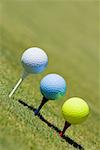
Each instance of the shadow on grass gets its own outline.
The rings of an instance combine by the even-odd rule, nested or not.
[[[61,137],[63,139],[68,143],[74,147],[80,150],[84,150],[84,149],[81,145],[77,143],[69,137],[64,135]],[[49,122],[39,113],[37,116],[51,128],[53,129],[58,133],[62,132],[61,131],[59,128]],[[21,104],[34,112],[36,109],[37,108],[33,108],[35,107],[29,105],[23,101],[22,100],[18,100],[19,104],[20,102]]]

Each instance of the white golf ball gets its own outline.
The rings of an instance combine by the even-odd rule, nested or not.
[[[36,47],[34,47],[27,49],[23,54],[21,60],[23,66],[26,72],[31,73],[36,73],[36,74],[41,72],[44,71],[45,67],[46,68],[48,64],[48,57],[46,53],[45,54],[44,50],[41,49]]]

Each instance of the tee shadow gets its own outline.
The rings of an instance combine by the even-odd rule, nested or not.
[[[74,140],[67,136],[63,135],[61,138],[63,139],[68,143],[74,147],[80,150],[84,150],[84,148],[79,144],[74,141]],[[37,115],[39,119],[48,125],[48,127],[52,128],[54,130],[58,133],[62,132],[61,131],[59,128],[52,124],[48,121],[39,113],[38,115]],[[22,100],[18,100],[19,103],[26,107],[34,112],[36,109],[37,108],[32,107],[34,106],[29,105],[23,101]]]

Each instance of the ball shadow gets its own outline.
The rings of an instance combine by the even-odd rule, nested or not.
[[[68,143],[74,147],[80,150],[84,150],[84,148],[79,144],[74,141],[74,140],[67,136],[63,135],[61,138],[63,139]],[[59,128],[52,124],[43,117],[44,116],[39,113],[38,115],[37,115],[40,120],[41,118],[41,122],[42,121],[48,125],[48,127],[52,128],[54,130],[58,133],[62,132],[61,131]],[[29,109],[34,112],[36,109],[37,108],[32,107],[34,106],[29,105],[23,101],[22,100],[18,100],[18,102]]]

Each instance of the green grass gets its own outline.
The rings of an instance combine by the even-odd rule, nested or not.
[[[61,100],[53,102],[48,102],[41,111],[41,114],[50,122],[61,129],[63,128],[64,120],[61,114],[61,106],[65,100],[73,96],[81,97],[86,100],[90,107],[90,115],[86,122],[80,125],[70,127],[66,133],[66,134],[76,142],[81,145],[87,150],[100,150],[100,107],[99,84],[99,30],[98,32],[99,24],[99,1],[86,0],[64,1],[57,0],[49,1],[44,0],[40,1],[31,0],[29,1],[22,0],[18,1],[5,0],[0,2],[0,150],[63,150],[74,150],[75,148],[63,140],[59,136],[54,130],[50,128],[37,117],[33,117],[33,113],[18,102],[20,98],[30,105],[37,107],[40,103],[42,96],[39,90],[39,82],[47,73],[59,73],[64,77],[68,85],[68,91],[66,96]],[[9,99],[8,95],[14,85],[20,76],[22,69],[20,62],[20,57],[24,50],[33,46],[37,46],[43,48],[47,53],[49,57],[49,64],[47,69],[42,73],[36,76],[31,76],[26,79],[16,93],[13,98]]]

